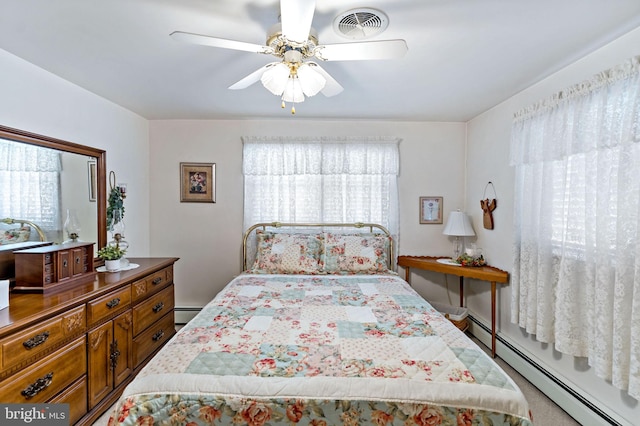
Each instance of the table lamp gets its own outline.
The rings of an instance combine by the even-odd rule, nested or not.
[[[457,210],[451,212],[449,216],[443,232],[443,235],[454,236],[453,251],[453,255],[452,260],[455,261],[464,251],[464,242],[463,238],[466,236],[476,236],[469,218],[464,212]]]

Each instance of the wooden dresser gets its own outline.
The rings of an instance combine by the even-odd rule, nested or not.
[[[9,307],[0,311],[0,403],[70,403],[70,424],[90,425],[115,402],[125,387],[153,355],[175,334],[173,266],[178,258],[129,258],[130,262],[140,265],[135,269],[114,273],[98,273],[92,282],[57,289],[55,293],[11,293]]]

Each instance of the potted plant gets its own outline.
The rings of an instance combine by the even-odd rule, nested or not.
[[[97,256],[105,261],[105,267],[107,271],[115,271],[120,269],[120,260],[127,251],[123,249],[116,245],[112,246],[110,245],[102,248],[97,251]]]

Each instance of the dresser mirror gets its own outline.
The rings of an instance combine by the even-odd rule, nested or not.
[[[105,246],[107,241],[106,222],[106,151],[9,127],[0,126],[0,143],[4,158],[0,159],[5,164],[0,164],[0,173],[4,174],[0,179],[9,179],[8,173],[14,172],[11,179],[16,177],[15,170],[23,172],[18,181],[11,184],[11,194],[7,185],[0,185],[2,189],[0,200],[0,220],[7,218],[30,220],[39,226],[44,223],[45,240],[58,244],[69,240],[69,230],[64,227],[68,217],[75,221],[78,241],[95,242],[98,248]],[[31,199],[19,209],[26,212],[30,209],[38,210],[29,214],[15,213],[15,209],[7,211],[9,203],[16,203],[25,195]],[[54,175],[43,178],[42,171],[33,168],[43,169],[45,163],[57,164],[46,170]],[[20,223],[9,225],[2,223],[0,229],[4,232],[8,228],[20,227]],[[32,228],[30,240],[38,240],[38,233]],[[21,148],[27,148],[29,160],[24,160]],[[34,179],[42,178],[42,184],[29,184]],[[0,245],[0,250],[10,249],[11,244]],[[11,162],[12,152],[16,153],[17,161]],[[41,190],[29,192],[28,186],[32,189],[39,186]]]

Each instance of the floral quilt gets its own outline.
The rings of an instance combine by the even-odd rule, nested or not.
[[[264,275],[244,274],[236,278],[164,347],[126,389],[110,420],[110,425],[308,425],[532,425],[526,400],[515,384],[494,361],[412,289],[405,281],[395,275]]]

